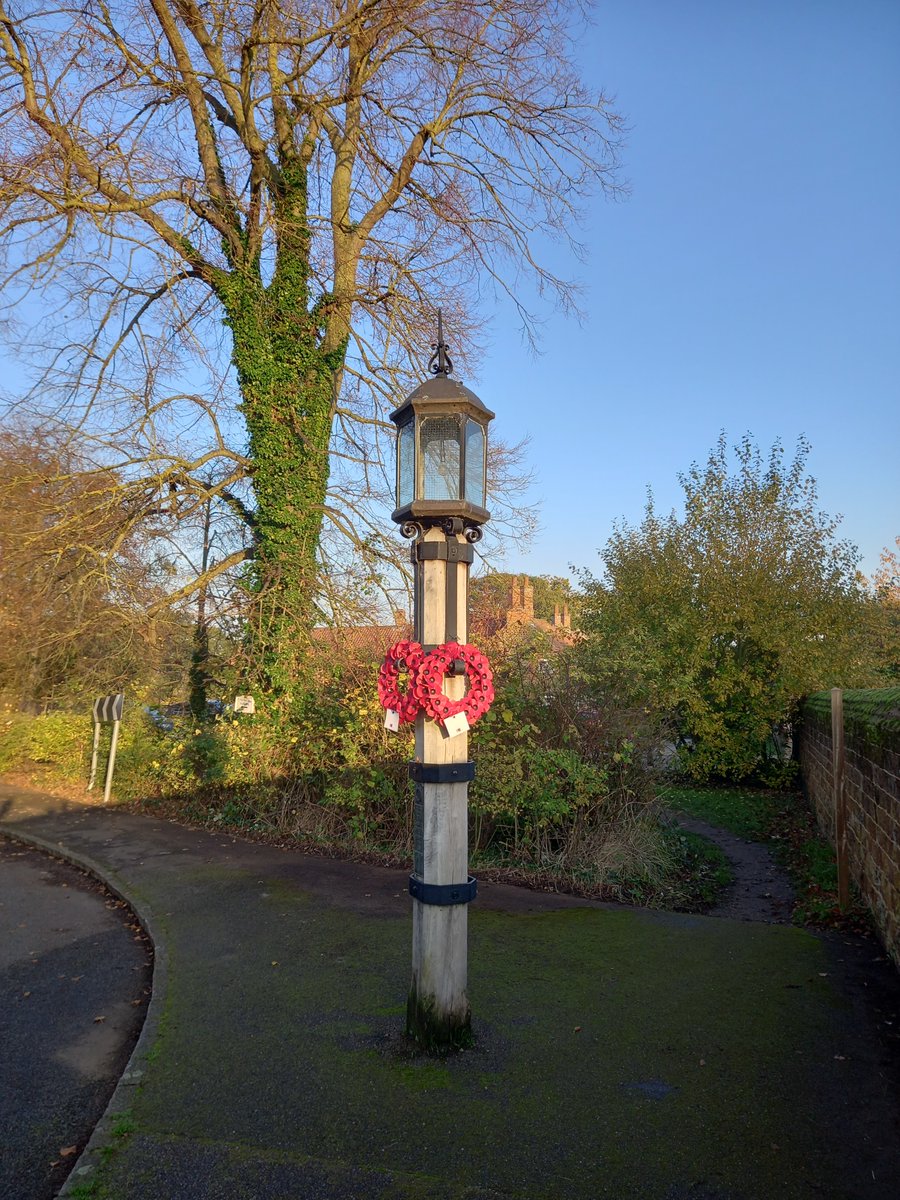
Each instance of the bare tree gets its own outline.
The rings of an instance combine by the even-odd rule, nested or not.
[[[179,612],[159,604],[169,589],[171,570],[164,543],[155,542],[148,533],[121,519],[122,484],[108,468],[94,466],[67,443],[60,444],[38,431],[21,429],[0,434],[0,691],[22,708],[39,708],[132,684],[139,677],[145,684],[162,679],[175,646],[187,649],[190,629]]]
[[[389,443],[382,438],[385,405],[395,404],[431,336],[431,307],[440,300],[460,348],[477,351],[478,303],[492,286],[512,297],[528,331],[533,319],[520,299],[525,276],[563,307],[573,306],[574,288],[542,265],[537,251],[547,235],[572,241],[582,203],[596,188],[611,189],[621,125],[606,96],[591,94],[572,64],[570,32],[579,4],[544,0],[91,0],[69,7],[19,0],[0,0],[0,85],[4,99],[0,186],[8,328],[20,341],[23,321],[38,349],[38,391],[59,417],[116,454],[116,468],[140,503],[127,509],[135,522],[159,509],[173,482],[182,504],[203,505],[210,488],[248,526],[250,539],[207,567],[207,575],[226,572],[251,556],[265,669],[276,687],[291,681],[296,624],[310,621],[318,553],[335,531],[350,536],[377,562],[392,557],[369,508],[384,490]],[[44,321],[29,321],[39,303]]]

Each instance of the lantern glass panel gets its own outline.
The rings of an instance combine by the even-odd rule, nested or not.
[[[469,418],[466,422],[465,475],[465,500],[483,509],[485,503],[486,449],[485,427]]]
[[[415,467],[415,439],[414,420],[409,420],[398,429],[397,466],[397,507],[400,508],[411,503],[414,497]]]
[[[425,418],[421,421],[420,437],[424,485],[420,497],[425,500],[460,500],[460,423],[455,416],[436,416]]]

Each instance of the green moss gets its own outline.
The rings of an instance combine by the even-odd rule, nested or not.
[[[122,1113],[116,1120],[111,1129],[112,1136],[118,1138],[123,1138],[134,1132],[136,1125],[130,1113]]]
[[[95,1178],[87,1181],[81,1181],[71,1186],[68,1193],[72,1200],[97,1200],[106,1193],[100,1191],[99,1183]]]
[[[412,1091],[429,1091],[450,1088],[452,1081],[450,1074],[446,1066],[434,1061],[418,1061],[400,1067],[398,1074],[400,1081]]]
[[[900,687],[880,689],[849,689],[843,691],[843,714],[846,734],[873,746],[900,749]],[[801,715],[806,719],[830,726],[831,714],[831,691],[824,691],[808,696],[801,707]]]
[[[178,916],[171,947],[168,1022],[163,1052],[149,1068],[133,1114],[145,1137],[164,1141],[174,1134],[224,1147],[241,1143],[251,1160],[319,1161],[433,1181],[435,1196],[457,1196],[486,1185],[510,1194],[559,1195],[561,1162],[578,1163],[563,1182],[573,1200],[654,1196],[695,1179],[697,1147],[715,1145],[715,1184],[724,1194],[806,1196],[804,1178],[825,1186],[831,1168],[814,1091],[803,1070],[810,1056],[831,1064],[833,996],[821,943],[803,931],[640,911],[579,908],[525,916],[471,909],[469,991],[473,1006],[474,1047],[442,1059],[411,1058],[398,1011],[410,968],[408,917],[371,917],[313,900],[286,877],[230,881],[246,897],[242,906],[227,905],[204,871],[162,902]],[[251,893],[277,887],[280,905],[262,923]],[[109,1168],[112,1185],[125,1176],[134,1141],[128,1138]],[[766,1150],[791,1128],[790,1145],[776,1157]],[[420,1104],[418,1096],[438,1091],[440,1105]]]
[[[467,1008],[466,1014],[438,1012],[433,997],[419,995],[415,987],[410,990],[407,1005],[406,1034],[415,1044],[431,1054],[443,1055],[470,1047],[473,1041],[471,1013]]]

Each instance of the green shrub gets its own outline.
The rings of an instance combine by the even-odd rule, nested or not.
[[[28,758],[28,747],[30,736],[30,728],[33,718],[7,710],[0,722],[0,771],[6,772],[19,768]]]
[[[321,669],[307,690],[281,702],[259,695],[257,715],[173,718],[165,730],[135,705],[126,710],[121,729],[113,791],[117,799],[158,805],[195,821],[319,843],[338,844],[406,856],[411,852],[413,792],[407,772],[414,746],[411,726],[394,735],[385,731],[376,688],[377,665],[367,665],[349,673]],[[565,659],[541,665],[532,648],[499,657],[496,705],[473,729],[470,749],[478,771],[469,793],[472,853],[519,867],[563,871],[595,883],[620,875],[643,879],[663,875],[670,861],[658,830],[652,777],[645,767],[654,735],[643,714],[621,710],[612,700],[601,710],[587,702]],[[57,714],[46,718],[11,717],[0,739],[0,770],[35,760],[66,778],[86,778],[92,724],[81,715]],[[101,776],[109,737],[105,733],[100,766]]]
[[[472,849],[515,863],[573,871],[590,871],[598,882],[602,877],[639,872],[648,864],[652,874],[669,862],[661,847],[652,773],[647,767],[657,735],[643,713],[624,709],[610,697],[601,709],[591,701],[565,654],[541,660],[533,654],[510,658],[499,670],[496,704],[472,733],[472,752],[477,764],[476,778],[470,788],[470,811],[473,823]]]
[[[89,717],[62,712],[57,712],[31,717],[10,711],[0,723],[0,771],[25,770],[35,772],[39,777],[51,776],[67,782],[87,780],[92,734],[92,724]]]

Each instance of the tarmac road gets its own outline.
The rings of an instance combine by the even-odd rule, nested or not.
[[[150,946],[129,909],[83,872],[19,843],[0,838],[0,1131],[0,1195],[6,1200],[47,1200],[56,1195],[103,1110],[123,1070],[143,1022],[149,995],[152,962]]]

